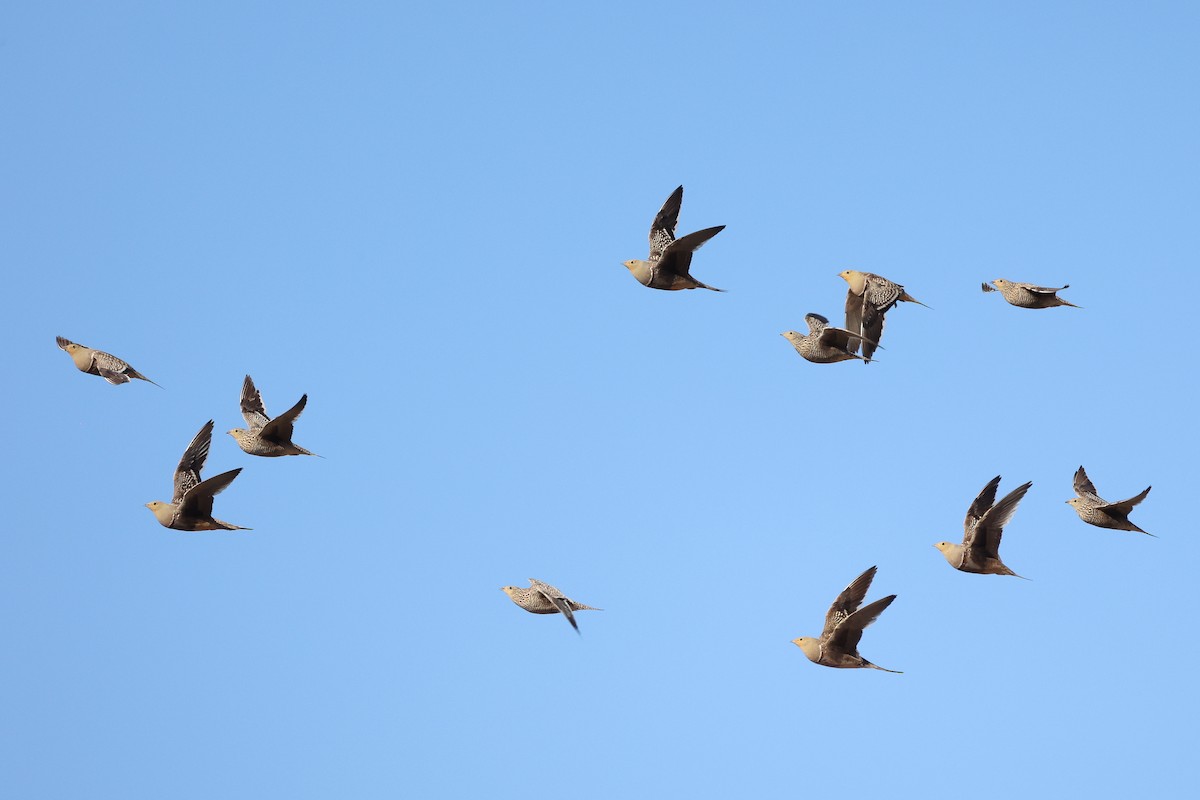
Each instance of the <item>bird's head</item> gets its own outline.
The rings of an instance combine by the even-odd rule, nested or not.
[[[991,282],[998,288],[1002,288],[1009,285],[1011,283],[1006,280],[997,278]]]
[[[158,501],[153,501],[144,505],[153,513],[160,524],[169,527],[173,516],[173,509],[169,504]]]
[[[1077,497],[1064,501],[1068,504],[1076,508],[1079,508],[1082,498]]]
[[[71,348],[78,349],[79,346],[64,337],[56,336],[56,345],[69,352],[73,352]]]
[[[847,269],[839,273],[839,277],[843,278],[849,285],[852,292],[857,295],[861,295],[865,288],[865,280],[864,273],[857,270],[851,270]]]
[[[794,342],[801,338],[803,338],[801,334],[793,330],[789,330],[781,333],[780,335],[792,342]]]
[[[518,591],[518,587],[512,586],[507,586],[501,587],[501,591],[502,591],[511,598],[512,598],[514,592]]]
[[[631,259],[623,262],[623,266],[625,266],[628,270],[632,271],[636,269],[639,264],[639,260],[635,259]]]
[[[799,647],[809,659],[815,662],[819,660],[820,656],[820,645],[818,640],[810,637],[800,637],[792,640],[792,643]]]

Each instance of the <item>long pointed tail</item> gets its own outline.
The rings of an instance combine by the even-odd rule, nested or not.
[[[130,367],[127,371],[130,377],[149,382],[161,389],[165,388],[163,387]]]

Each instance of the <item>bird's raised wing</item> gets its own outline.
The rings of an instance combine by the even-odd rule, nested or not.
[[[856,611],[864,599],[877,570],[877,566],[872,566],[851,582],[838,596],[828,610],[821,636],[823,640],[828,638],[842,622]]]
[[[290,444],[294,428],[293,424],[295,419],[299,417],[306,405],[308,395],[304,394],[293,407],[279,416],[267,422],[260,431],[260,438],[283,445]]]
[[[1101,510],[1110,511],[1114,511],[1126,515],[1147,496],[1152,487],[1148,487],[1137,495],[1128,499],[1112,503],[1105,503],[1097,507]]]
[[[271,420],[266,411],[260,393],[255,386],[250,376],[246,375],[243,384],[240,403],[242,414],[252,432],[266,425]]]
[[[691,233],[670,243],[663,251],[658,263],[658,271],[665,274],[672,274],[690,277],[690,266],[693,253],[722,230],[726,227],[722,225]]]
[[[1074,475],[1074,491],[1082,497],[1095,500],[1100,503],[1104,502],[1098,495],[1094,486],[1088,477],[1082,464]]]
[[[963,545],[970,548],[972,544],[979,521],[994,504],[996,494],[1001,477],[998,475],[987,484],[971,504],[964,520],[964,534]]]
[[[649,235],[649,243],[650,247],[648,261],[656,261],[660,259],[664,250],[675,240],[675,232],[680,211],[683,191],[682,184],[666,200],[653,221]]]
[[[850,654],[856,653],[864,629],[875,621],[878,617],[897,597],[893,594],[880,599],[854,612],[838,625],[830,637],[828,644],[832,650]]]
[[[236,468],[203,481],[188,491],[177,507],[177,516],[207,519],[212,517],[213,500],[214,496],[224,490],[237,476],[243,468]]]
[[[830,320],[819,314],[813,313],[809,313],[804,316],[805,321],[809,328],[810,335],[819,333],[828,326]]]
[[[985,513],[976,527],[971,547],[976,553],[992,558],[999,558],[998,552],[1004,528],[1011,519],[1019,503],[1033,483],[1027,482],[1008,494]]]
[[[172,503],[180,504],[186,493],[201,482],[200,473],[204,465],[209,452],[214,424],[214,420],[209,420],[199,431],[185,450],[177,466],[174,476],[174,487]]]

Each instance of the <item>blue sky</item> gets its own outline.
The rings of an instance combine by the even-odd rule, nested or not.
[[[865,793],[881,796],[1045,796],[1083,787],[1093,797],[1192,791],[1196,646],[1193,301],[1198,293],[1198,8],[1187,3],[631,4],[97,4],[47,2],[11,8],[0,43],[5,134],[5,345],[16,365],[5,413],[10,490],[0,571],[0,771],[13,796],[49,798],[701,797]],[[891,311],[878,364],[809,365],[779,335],[812,311],[839,318],[848,267],[886,274],[928,305]],[[169,497],[172,468],[198,428],[212,417],[218,431],[205,475],[244,466],[216,512],[253,532],[190,535],[161,528],[142,504]],[[819,632],[828,603],[871,564],[880,568],[869,598],[900,596],[863,638],[863,655],[904,675],[818,668],[789,641]],[[1004,560],[1031,582],[953,572],[931,544],[958,537],[969,501],[997,473],[1002,493],[1034,481],[1004,537]],[[680,231],[729,226],[695,256],[694,275],[729,293],[648,291],[620,263],[646,254],[646,230],[663,199],[685,184]],[[310,395],[295,441],[327,459],[252,459],[220,432],[241,425],[237,396],[249,372],[273,414]],[[1109,500],[1155,487],[1132,518],[1160,539],[1086,527],[1064,503],[1080,463]],[[526,615],[498,590],[534,576],[603,611],[579,613],[580,637],[559,617]],[[114,352],[162,385],[113,386],[75,371],[55,335]],[[978,288],[995,277],[1060,286],[1083,309],[1019,310]]]

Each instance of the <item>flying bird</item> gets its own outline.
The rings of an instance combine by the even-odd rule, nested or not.
[[[934,545],[942,554],[950,565],[961,571],[971,573],[1019,576],[1002,562],[998,552],[1004,527],[1011,519],[1019,503],[1033,483],[1027,482],[1011,492],[997,503],[995,499],[1001,476],[996,476],[983,489],[969,507],[964,523],[964,536],[961,544],[943,541]]]
[[[201,480],[200,474],[209,452],[214,423],[211,419],[200,430],[186,449],[175,471],[173,496],[170,503],[155,501],[146,504],[161,525],[173,529],[187,531],[226,530],[250,530],[246,528],[212,518],[214,496],[224,490],[240,473],[241,468],[234,469],[206,480]]]
[[[501,588],[516,605],[531,613],[540,614],[562,613],[578,634],[579,631],[573,612],[580,610],[602,610],[569,599],[555,587],[538,580],[530,578],[531,587],[527,588],[507,586]]]
[[[666,201],[654,219],[649,234],[649,254],[647,260],[633,259],[623,262],[637,280],[647,287],[665,290],[677,290],[701,288],[717,291],[725,291],[700,282],[691,276],[689,270],[694,252],[723,229],[724,225],[704,229],[676,239],[675,234],[682,199],[683,187],[679,186]]]
[[[845,270],[838,274],[849,284],[845,307],[846,315],[846,328],[858,335],[851,342],[851,351],[857,352],[861,335],[864,361],[869,363],[883,333],[885,313],[900,302],[911,302],[927,307],[906,292],[903,286],[875,274],[856,270]]]
[[[802,637],[792,640],[812,662],[826,666],[838,668],[871,668],[894,673],[900,672],[881,667],[863,658],[857,650],[864,628],[870,625],[896,598],[894,594],[877,600],[863,608],[859,608],[876,573],[876,567],[872,566],[853,581],[836,599],[827,612],[824,628],[819,638]]]
[[[226,432],[233,437],[241,449],[248,454],[267,457],[275,457],[293,455],[318,455],[296,445],[292,441],[294,422],[305,408],[307,400],[306,394],[290,409],[274,419],[267,415],[261,396],[250,376],[245,375],[241,396],[241,410],[249,429],[232,429]]]
[[[1012,305],[1023,308],[1038,309],[1062,306],[1079,307],[1058,297],[1055,293],[1069,287],[1070,284],[1055,288],[1036,286],[1029,283],[1016,283],[1001,279],[994,279],[995,288],[985,283],[981,284],[984,292],[995,292],[999,291],[1007,302]]]
[[[1147,535],[1154,536],[1143,530],[1127,518],[1133,508],[1144,500],[1152,487],[1148,486],[1144,491],[1131,498],[1111,504],[1099,497],[1094,486],[1081,464],[1074,477],[1074,490],[1078,496],[1065,502],[1074,507],[1080,519],[1089,524],[1099,527],[1126,531],[1139,532]]]
[[[781,333],[792,345],[798,354],[812,363],[830,363],[863,358],[850,349],[851,341],[857,343],[859,336],[845,329],[830,326],[828,319],[819,314],[809,313],[804,317],[809,329],[809,334],[802,334],[792,330]]]
[[[163,388],[136,370],[127,362],[108,353],[73,342],[61,336],[56,336],[56,344],[68,353],[79,370],[89,374],[100,376],[109,383],[116,385],[127,383],[132,379],[142,380]]]

